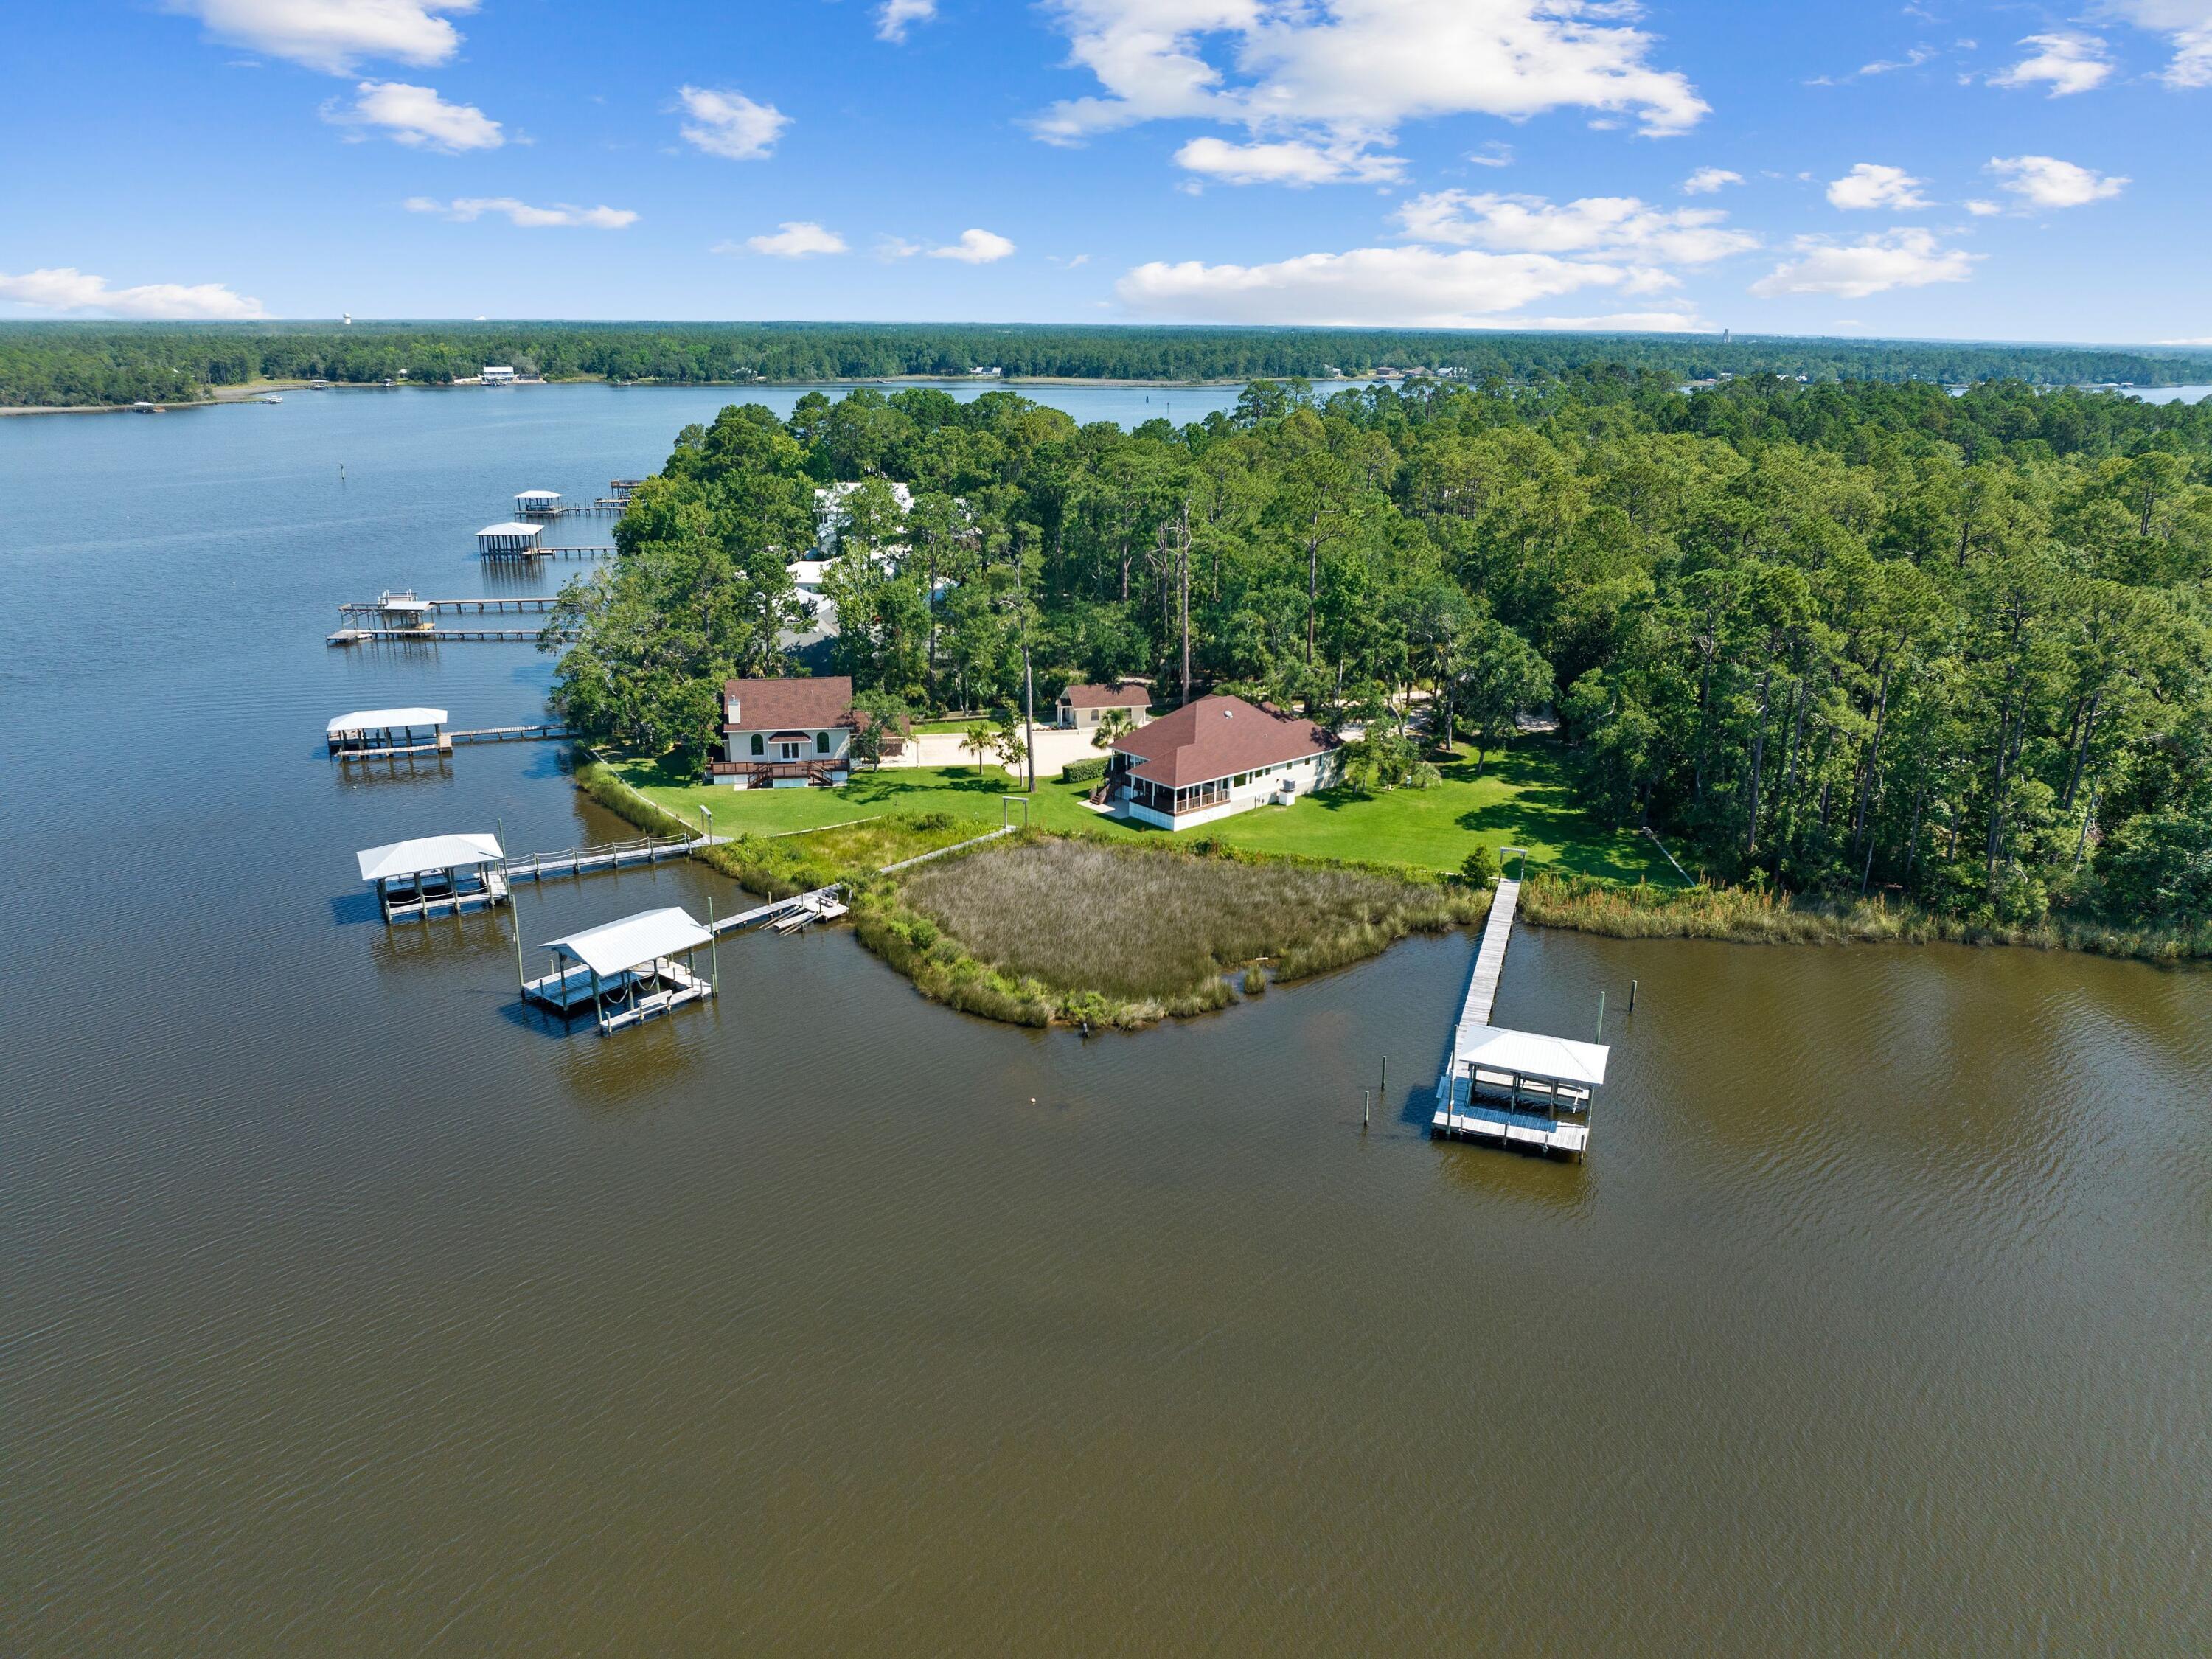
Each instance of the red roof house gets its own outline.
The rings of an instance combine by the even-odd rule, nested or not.
[[[1335,781],[1338,739],[1312,721],[1228,695],[1203,696],[1120,738],[1114,745],[1104,794],[1119,815],[1177,830],[1271,802],[1283,802]]]

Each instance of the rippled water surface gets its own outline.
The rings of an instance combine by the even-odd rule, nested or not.
[[[7,926],[0,1068],[0,1651],[22,1654],[653,1651],[2203,1651],[2212,1513],[2212,979],[2063,955],[1620,943],[1523,930],[1508,958],[1499,1019],[1585,1036],[1604,988],[1616,1070],[1581,1167],[1428,1142],[1418,1107],[1468,968],[1470,939],[1414,941],[1358,969],[1189,1025],[1091,1043],[974,1023],[924,1003],[843,933],[725,943],[720,999],[612,1041],[521,1014],[504,916],[386,932],[354,881],[353,849],[408,835],[495,826],[523,849],[620,832],[566,787],[548,746],[475,750],[388,778],[342,778],[318,754],[322,721],[349,707],[428,700],[468,726],[529,718],[546,668],[526,647],[353,653],[324,647],[336,602],[404,584],[439,598],[486,590],[468,538],[526,486],[582,495],[659,464],[673,431],[726,394],[577,390],[289,396],[282,408],[0,422],[0,730]],[[707,872],[668,866],[523,894],[532,939],[660,902],[735,902]],[[1130,393],[1063,394],[1083,418],[1145,418]],[[1389,1057],[1390,1097],[1363,1137],[1359,1093]]]

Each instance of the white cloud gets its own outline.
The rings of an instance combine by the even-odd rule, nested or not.
[[[1970,215],[1977,217],[1994,216],[2002,212],[2002,206],[1997,203],[1985,199],[1968,199],[1962,204]]]
[[[689,119],[681,128],[681,136],[700,150],[731,160],[765,159],[792,119],[772,106],[759,103],[735,91],[711,89],[686,85],[679,88],[678,98]]]
[[[241,295],[220,283],[190,285],[163,283],[112,289],[103,277],[66,267],[42,269],[14,276],[0,271],[0,301],[49,312],[100,313],[120,318],[155,319],[230,320],[259,319],[267,315],[259,300]]]
[[[903,44],[913,25],[934,21],[938,0],[882,0],[876,10],[876,34],[879,40],[896,44]]]
[[[1242,144],[1204,136],[1185,143],[1173,157],[1178,166],[1217,181],[1231,184],[1281,184],[1297,187],[1337,182],[1380,183],[1395,181],[1402,175],[1404,162],[1397,156],[1367,153],[1357,145],[1337,144],[1318,145],[1300,140]]]
[[[743,246],[755,253],[786,258],[798,258],[810,256],[839,254],[848,251],[848,246],[842,235],[812,222],[781,222],[776,233],[759,234],[748,238]],[[717,244],[716,252],[732,252],[738,251],[735,244]]]
[[[1929,231],[1900,228],[1843,246],[1818,238],[1800,237],[1792,248],[1801,257],[1782,264],[1752,285],[1750,292],[1759,298],[1802,294],[1828,295],[1855,300],[1896,288],[1909,288],[1967,279],[1978,256],[1942,247]]]
[[[1885,209],[1899,210],[1924,208],[1930,204],[1918,191],[1925,181],[1911,176],[1899,167],[1859,162],[1845,176],[1832,182],[1826,188],[1827,200],[1837,208],[1848,210]]]
[[[1259,325],[1391,325],[1437,326],[1496,325],[1500,318],[1533,302],[1588,288],[1629,289],[1637,274],[1620,265],[1530,253],[1510,254],[1402,247],[1357,249],[1341,253],[1313,253],[1270,264],[1250,265],[1152,262],[1128,270],[1115,285],[1119,300],[1133,310],[1193,320]]]
[[[1822,76],[1814,77],[1806,84],[1819,86],[1840,86],[1852,80],[1874,77],[1893,72],[1917,68],[1932,60],[1937,54],[1933,48],[1924,45],[1916,45],[1903,58],[1875,60],[1863,64],[1850,73],[1838,76]]]
[[[1467,155],[1466,160],[1473,165],[1494,168],[1505,167],[1514,164],[1515,152],[1513,145],[1497,141],[1488,141],[1480,149]]]
[[[2064,32],[2027,36],[2019,44],[2035,49],[2030,57],[1990,77],[1992,85],[2024,88],[2046,83],[2053,98],[2089,91],[2106,81],[2112,71],[2106,42],[2100,37]]]
[[[424,197],[408,198],[403,204],[409,212],[439,215],[456,222],[473,222],[487,215],[504,215],[514,227],[528,228],[565,227],[620,229],[637,222],[638,213],[603,205],[588,208],[566,204],[538,207],[510,197],[455,198],[447,203]]]
[[[2159,78],[2170,88],[2179,90],[2212,87],[2212,0],[2106,0],[2099,9],[2104,14],[2118,17],[2142,29],[2166,34],[2175,54]]]
[[[1101,93],[1054,104],[1030,125],[1047,142],[1076,143],[1093,134],[1155,119],[1208,119],[1243,127],[1258,137],[1301,137],[1357,151],[1389,148],[1400,125],[1410,120],[1479,112],[1517,120],[1563,106],[1632,114],[1648,135],[1685,131],[1709,111],[1684,75],[1650,65],[1653,37],[1628,25],[1632,6],[1575,0],[1330,0],[1326,5],[1279,0],[1048,0],[1047,10],[1070,41],[1069,65],[1091,71]]]
[[[169,9],[198,18],[216,39],[333,74],[349,73],[364,59],[386,58],[424,67],[444,63],[457,52],[462,36],[441,14],[466,14],[476,9],[477,0],[167,0]]]
[[[323,118],[340,126],[379,128],[400,144],[450,154],[499,148],[506,142],[501,124],[471,106],[447,102],[432,88],[392,82],[362,82],[356,88],[356,101],[349,107],[325,106]]]
[[[1683,193],[1694,195],[1716,193],[1728,185],[1741,185],[1744,181],[1742,174],[1726,169],[1708,166],[1696,170],[1681,185]]]
[[[2051,209],[2075,207],[2118,196],[2130,180],[2125,176],[2101,174],[2095,170],[2048,156],[2026,155],[2008,158],[1992,158],[1986,169],[1996,176],[2000,186],[2035,207]]]
[[[2212,347],[2212,336],[2158,340],[2154,343],[2171,347]]]
[[[927,250],[927,257],[977,264],[992,263],[1007,258],[1016,252],[1016,245],[1005,237],[984,229],[972,228],[963,231],[956,243]]]
[[[1581,198],[1559,206],[1535,196],[1472,193],[1448,189],[1416,197],[1401,205],[1395,216],[1408,234],[1422,240],[1481,246],[1499,252],[1622,254],[1641,259],[1690,264],[1705,264],[1758,246],[1758,239],[1747,233],[1721,228],[1726,215],[1714,209],[1657,210],[1632,197]]]

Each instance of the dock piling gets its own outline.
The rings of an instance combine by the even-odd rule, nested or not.
[[[1632,981],[1630,1000],[1627,1012],[1632,1014],[1634,1011],[1638,989],[1638,981],[1632,977]]]
[[[1601,988],[1595,1032],[1592,1042],[1601,1044],[1602,1041],[1602,1030],[1606,1003],[1606,992]]]

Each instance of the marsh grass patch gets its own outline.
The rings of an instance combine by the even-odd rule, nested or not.
[[[1481,899],[1443,884],[1369,869],[1234,855],[1224,848],[1143,849],[1076,839],[1036,838],[921,867],[905,880],[906,901],[981,963],[1071,996],[1089,993],[1123,1000],[1176,1003],[1247,963],[1270,958],[1279,978],[1297,978],[1369,956],[1409,933],[1444,928],[1480,914]]]

